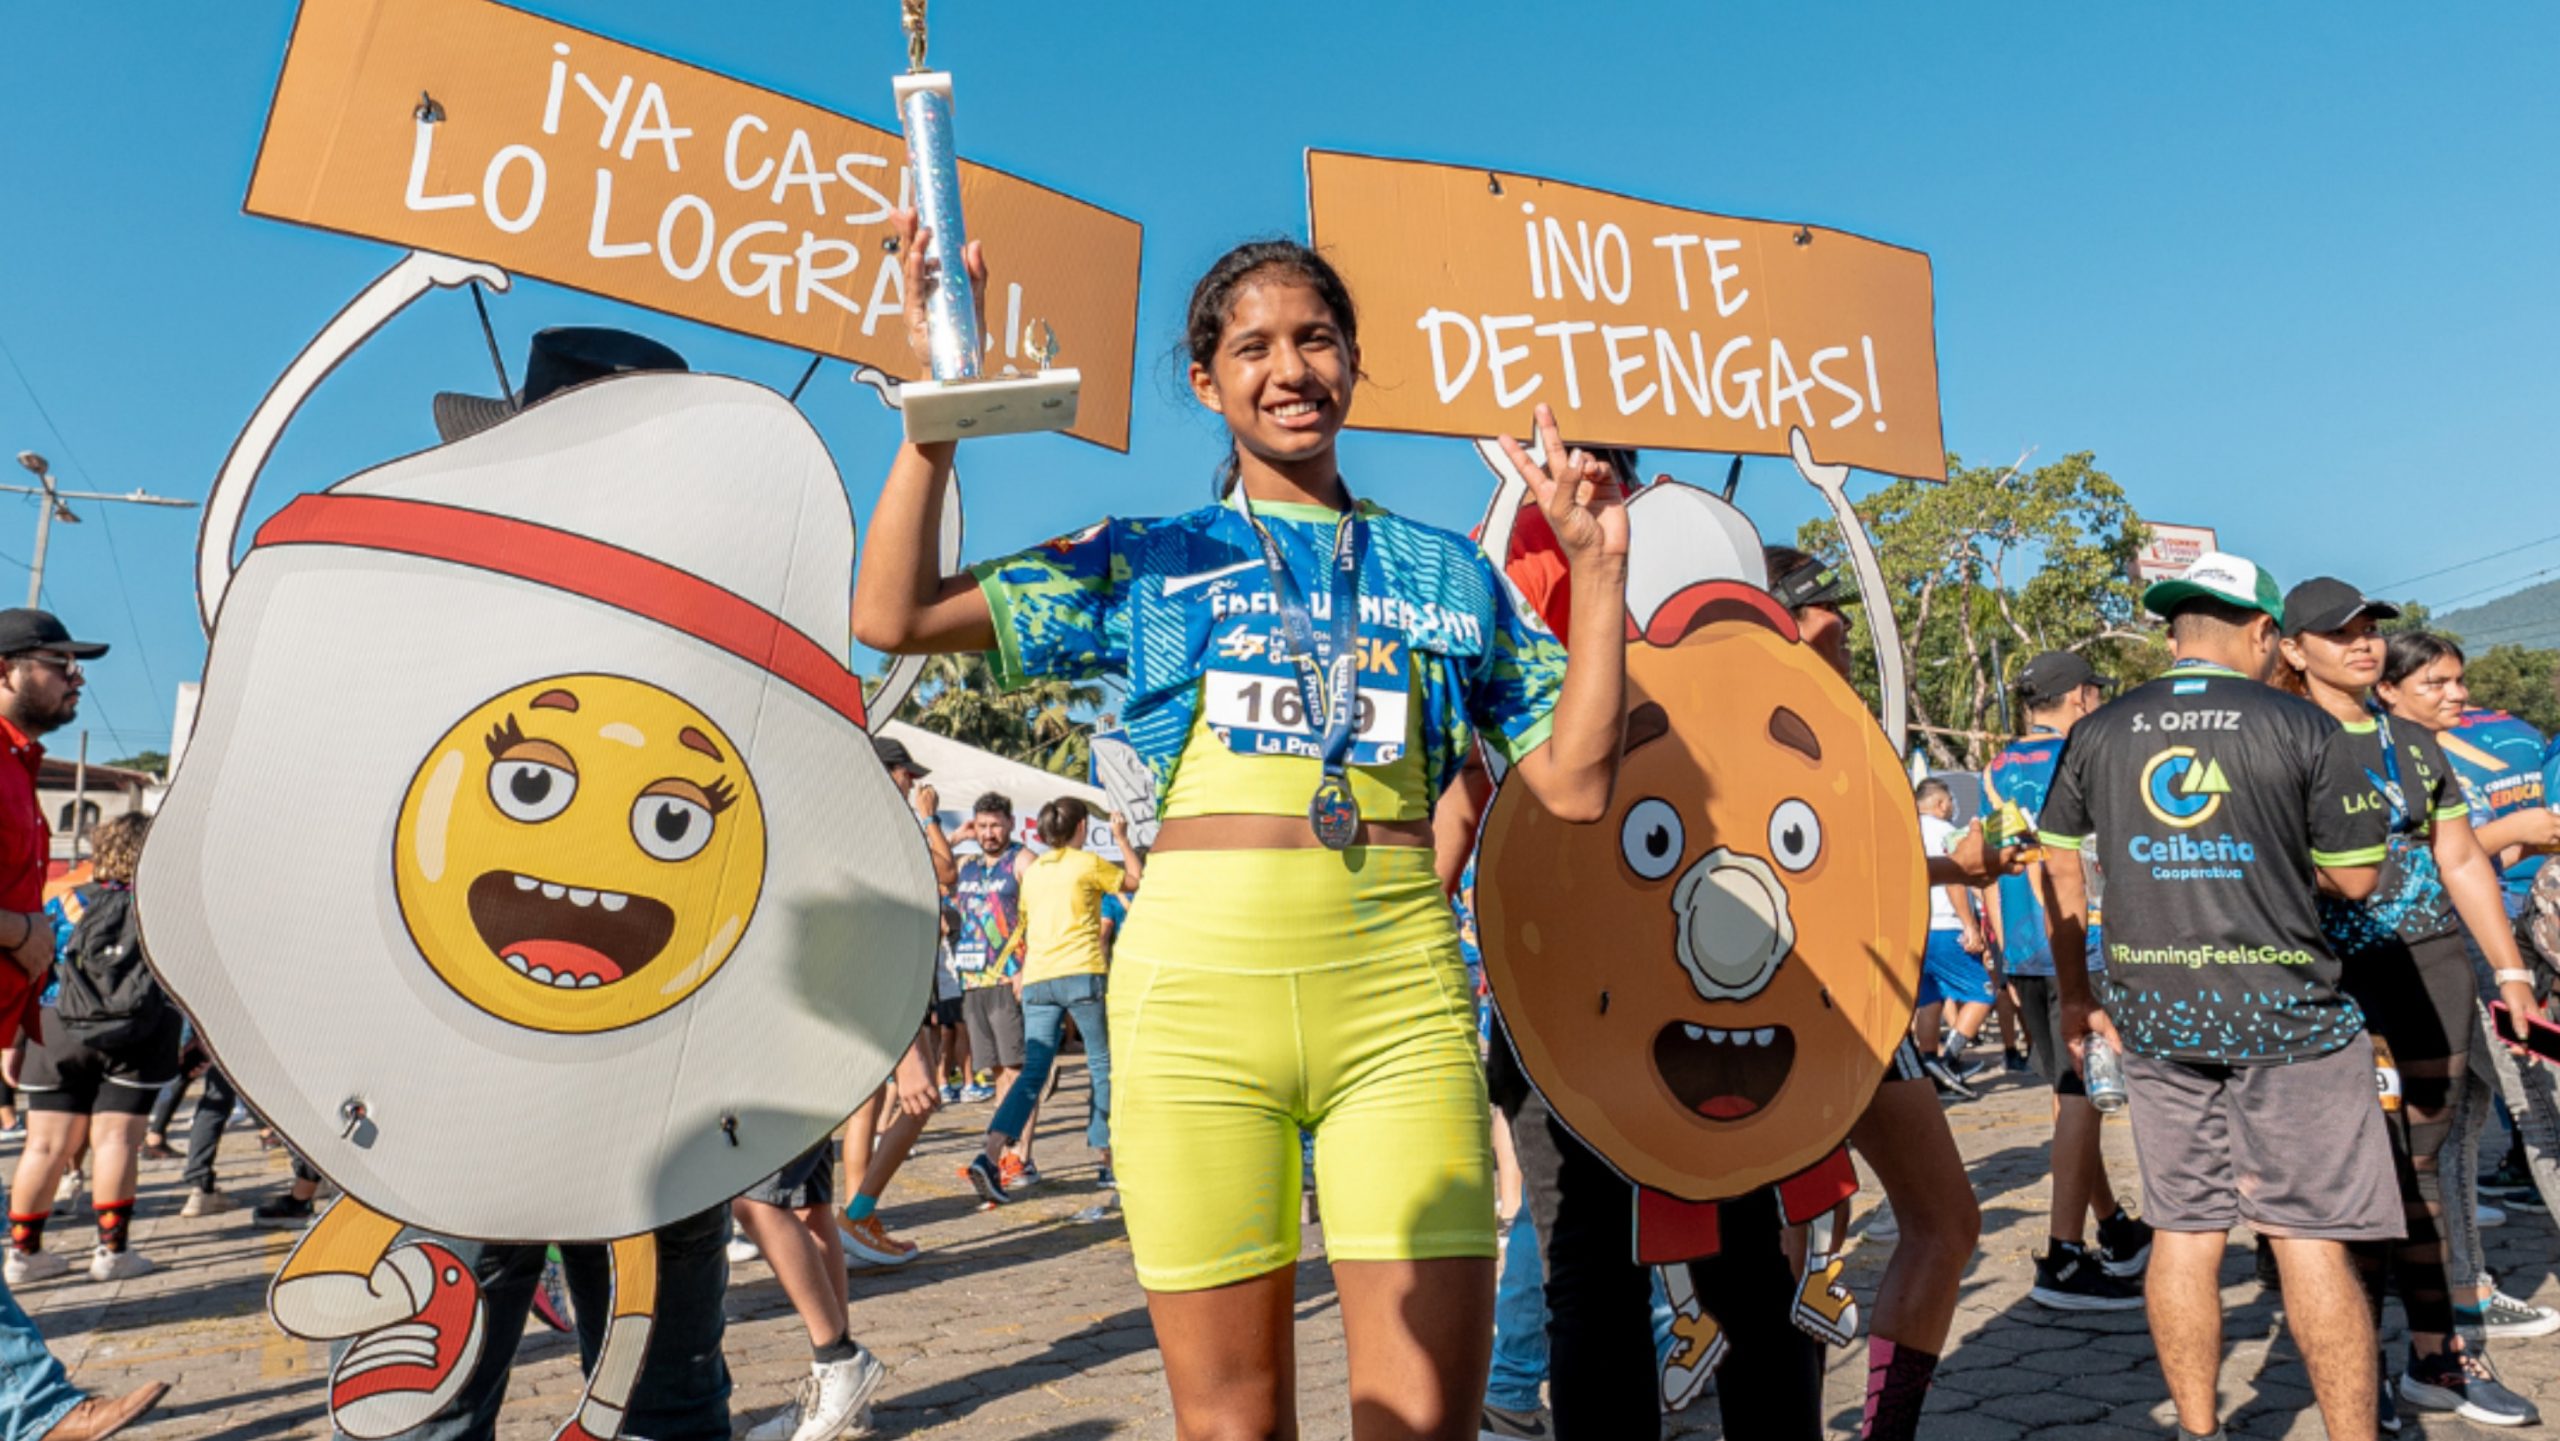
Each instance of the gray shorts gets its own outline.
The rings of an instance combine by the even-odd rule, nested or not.
[[[2380,1102],[2374,1051],[2361,1032],[2348,1045],[2320,1057],[2284,1064],[2232,1066],[2161,1060],[2132,1054],[2122,1057],[2145,1202],[2143,1219],[2165,1232],[2221,1232],[2240,1222],[2268,1236],[2348,1241],[2400,1239],[2405,1233],[2403,1206]]]
[[[832,1203],[835,1148],[831,1137],[798,1156],[778,1172],[744,1194],[745,1199],[791,1210],[829,1207]]]
[[[1024,1017],[1019,1000],[1010,984],[1000,983],[966,990],[963,1000],[963,1013],[970,1041],[972,1065],[982,1069],[1019,1069],[1025,1061]]]
[[[2058,1096],[2086,1097],[2085,1083],[2061,1039],[2059,980],[2050,976],[2016,976],[2009,979],[2017,997],[2020,1020],[2027,1039],[2031,1065]]]

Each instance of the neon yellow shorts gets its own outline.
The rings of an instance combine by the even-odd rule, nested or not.
[[[1300,1250],[1301,1128],[1312,1133],[1327,1252],[1335,1260],[1409,1260],[1496,1255],[1489,1117],[1469,978],[1427,848],[1383,847],[1346,851],[1173,852],[1152,859],[1113,958],[1108,1003],[1113,1055],[1113,1160],[1140,1282],[1151,1291],[1190,1291],[1231,1284],[1295,1264]]]

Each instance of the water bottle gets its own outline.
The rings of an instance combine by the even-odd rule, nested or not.
[[[2092,1032],[2086,1040],[2083,1055],[2084,1084],[2089,1101],[2099,1113],[2110,1115],[2123,1111],[2128,1099],[2121,1059],[2116,1050],[2102,1035]]]

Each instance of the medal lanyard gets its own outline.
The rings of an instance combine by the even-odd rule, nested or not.
[[[2396,796],[2386,796],[2399,812],[2394,821],[2418,819],[2419,807],[2410,804],[2402,779],[2397,757],[2397,748],[2388,713],[2375,712],[2383,761],[2389,786]],[[2413,824],[2407,828],[2410,833],[2420,833],[2420,826]]]
[[[1262,552],[1306,716],[1318,738],[1325,778],[1338,781],[1344,774],[1355,731],[1357,654],[1356,637],[1360,568],[1367,529],[1357,516],[1357,503],[1344,488],[1349,507],[1338,520],[1330,581],[1331,621],[1329,651],[1318,653],[1308,604],[1281,555],[1275,539],[1254,512],[1240,482],[1234,493],[1236,506],[1253,529]]]

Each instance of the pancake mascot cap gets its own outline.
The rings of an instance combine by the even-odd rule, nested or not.
[[[1883,1077],[1911,1014],[1926,928],[1925,867],[1911,794],[1893,747],[1850,684],[1802,640],[1791,613],[1770,595],[1757,530],[1724,499],[1664,478],[1630,498],[1626,746],[1610,814],[1597,826],[1560,823],[1521,785],[1500,788],[1480,836],[1477,897],[1485,969],[1522,1068],[1565,1126],[1638,1189],[1632,1231],[1637,1259],[1663,1265],[1717,1253],[1719,1201],[1772,1186],[1789,1221],[1839,1220],[1856,1183],[1842,1143]],[[1854,1307],[1819,1227],[1796,1321],[1837,1344],[1855,1329]],[[1695,1392],[1722,1353],[1716,1323],[1684,1298],[1682,1339],[1665,1390]],[[1510,554],[1510,534],[1487,525],[1488,546]]]
[[[614,1436],[644,1349],[654,1287],[653,1228],[724,1203],[825,1137],[906,1047],[930,998],[935,882],[913,818],[867,742],[862,688],[846,668],[854,525],[829,452],[795,407],[759,385],[681,371],[673,353],[618,332],[546,332],[520,402],[437,408],[445,429],[487,427],[292,501],[263,525],[234,575],[228,561],[249,485],[290,412],[337,358],[429,285],[506,279],[484,267],[412,254],[330,326],[261,406],[209,502],[199,596],[213,633],[199,714],[136,883],[150,958],[245,1097],[347,1195],[322,1216],[274,1284],[271,1311],[295,1335],[352,1342],[332,1374],[333,1420],[353,1437],[394,1435],[441,1410],[473,1367],[481,1332],[476,1281],[444,1246],[395,1243],[401,1227],[488,1240],[614,1242],[615,1314],[587,1396],[562,1436]]]

